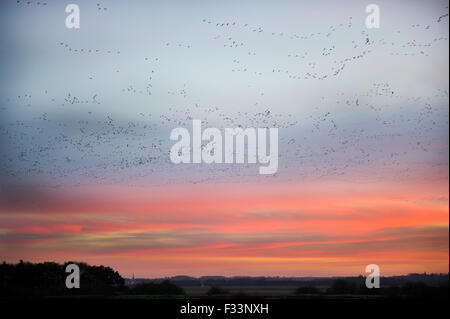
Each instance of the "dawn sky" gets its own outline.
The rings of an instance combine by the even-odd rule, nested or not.
[[[360,275],[368,264],[379,264],[382,276],[415,272],[448,272],[449,245],[448,152],[449,106],[448,1],[380,1],[380,29],[366,28],[365,1],[83,1],[72,1],[80,7],[80,29],[66,29],[65,1],[4,1],[0,6],[0,261],[61,261],[74,260],[111,266],[124,276],[157,277],[176,275],[227,275],[310,276]],[[169,159],[171,130],[180,126],[192,131],[192,119],[202,120],[203,128],[277,127],[279,131],[279,167],[276,175],[258,175],[259,164],[173,164]]]

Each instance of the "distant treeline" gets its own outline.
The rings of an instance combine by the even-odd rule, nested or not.
[[[336,279],[330,287],[321,290],[314,286],[301,286],[294,292],[299,295],[311,294],[342,295],[371,295],[382,296],[390,298],[400,298],[404,297],[411,298],[448,298],[448,281],[436,286],[431,286],[421,281],[408,281],[400,284],[388,286],[381,286],[377,289],[372,288],[372,289],[367,288],[364,281],[347,280],[343,279]]]
[[[8,264],[4,262],[0,265],[0,298],[56,296],[85,295],[99,295],[104,296],[124,294],[173,295],[184,294],[183,290],[179,287],[171,283],[167,280],[156,283],[144,283],[131,287],[125,286],[125,281],[118,272],[109,267],[101,266],[92,266],[81,262],[69,262],[62,264],[51,262],[37,263],[21,262],[17,264]],[[67,289],[66,285],[66,277],[70,274],[65,272],[66,266],[71,263],[75,263],[80,268],[80,288]]]
[[[126,285],[133,286],[133,284],[137,284],[145,282],[160,282],[164,280],[168,280],[182,287],[198,287],[202,286],[213,287],[264,286],[278,287],[316,287],[329,288],[339,280],[349,283],[349,285],[358,287],[365,284],[365,277],[361,276],[353,277],[233,277],[211,276],[206,276],[198,278],[186,276],[177,276],[163,279],[126,279]],[[449,282],[449,274],[411,274],[403,276],[381,277],[380,280],[382,286],[387,287],[398,287],[403,286],[409,283],[422,283],[430,287],[448,286]]]
[[[312,286],[302,286],[292,291],[292,294],[301,297],[319,297],[323,296],[327,297],[348,296],[377,296],[387,298],[413,298],[448,299],[448,285],[436,286],[429,286],[422,282],[408,282],[400,286],[381,287],[378,289],[368,289],[364,283],[355,284],[355,282],[342,279],[336,279],[331,286],[327,288]],[[238,295],[232,293],[225,288],[214,286],[208,290],[207,295],[212,296],[223,296],[230,295],[235,297],[239,297],[239,294],[245,297],[246,295],[244,290],[241,290]]]
[[[391,298],[448,298],[449,286],[449,274],[411,274],[406,276],[380,277],[381,287],[378,289],[367,289],[365,282],[366,278],[362,276],[353,277],[305,278],[260,277],[232,277],[232,278],[216,276],[211,276],[196,278],[185,276],[180,276],[169,278],[174,284],[184,287],[210,287],[206,294],[210,296],[217,295],[235,295],[232,291],[239,287],[239,294],[246,295],[245,291],[247,287],[262,287],[280,287],[289,291],[288,287],[292,287],[291,293],[287,292],[287,294],[302,296],[318,296],[351,295],[366,296],[370,295]],[[160,282],[168,279],[137,279],[131,280],[127,279],[126,284],[131,286],[140,285],[146,282]]]
[[[433,298],[448,298],[449,278],[448,274],[412,274],[407,276],[387,277],[381,277],[381,289],[368,289],[365,285],[365,277],[325,278],[292,278],[270,277],[234,277],[230,278],[217,276],[196,278],[181,276],[163,279],[123,279],[118,272],[109,267],[101,266],[93,266],[80,262],[69,262],[62,264],[52,262],[38,263],[21,262],[17,264],[8,264],[4,262],[0,265],[0,298],[40,297],[46,296],[97,295],[103,296],[124,295],[185,295],[183,288],[202,286],[208,288],[207,295],[235,295],[229,292],[240,286],[239,295],[246,295],[245,287],[288,287],[287,294],[293,296],[322,296],[345,295],[377,295],[391,298],[402,297]],[[66,284],[66,279],[69,274],[65,272],[66,266],[71,263],[78,264],[80,271],[80,288],[67,289]]]

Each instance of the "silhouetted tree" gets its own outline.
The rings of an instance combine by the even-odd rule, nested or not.
[[[49,296],[86,294],[105,295],[113,294],[123,290],[124,286],[124,280],[119,273],[108,267],[100,266],[91,266],[85,263],[73,262],[80,267],[80,289],[68,289],[65,284],[66,277],[70,274],[65,272],[66,267],[70,262],[63,264],[48,262],[34,264],[21,261],[17,264],[8,264],[4,262],[0,266],[0,296],[4,297]]]

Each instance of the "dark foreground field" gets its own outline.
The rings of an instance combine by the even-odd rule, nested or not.
[[[150,318],[300,318],[313,313],[314,317],[328,317],[340,314],[346,317],[379,317],[387,314],[402,317],[421,314],[425,315],[446,311],[448,298],[448,274],[421,274],[393,277],[382,277],[380,289],[366,289],[364,277],[298,278],[268,277],[235,277],[229,278],[220,276],[195,278],[183,276],[157,279],[124,279],[111,268],[102,266],[91,266],[80,262],[80,288],[67,289],[65,282],[66,276],[65,265],[54,263],[31,264],[22,262],[15,265],[4,263],[0,265],[0,308],[3,314],[10,310],[19,317],[39,314],[48,317],[74,316],[79,317],[131,316],[138,315]],[[200,312],[209,309],[210,313]]]

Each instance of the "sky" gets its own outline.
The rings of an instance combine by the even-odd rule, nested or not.
[[[364,274],[366,264],[379,264],[382,276],[420,272],[448,273],[449,247],[449,190],[448,1],[378,1],[381,28],[366,28],[365,1],[135,1],[72,1],[80,7],[80,29],[66,28],[66,2],[7,0],[0,3],[0,261],[81,261],[113,267],[126,277],[161,277],[178,275],[331,276]],[[271,175],[259,175],[259,164],[175,164],[170,161],[170,130],[181,126],[191,132],[193,119],[202,120],[202,128],[279,128],[278,171]]]

